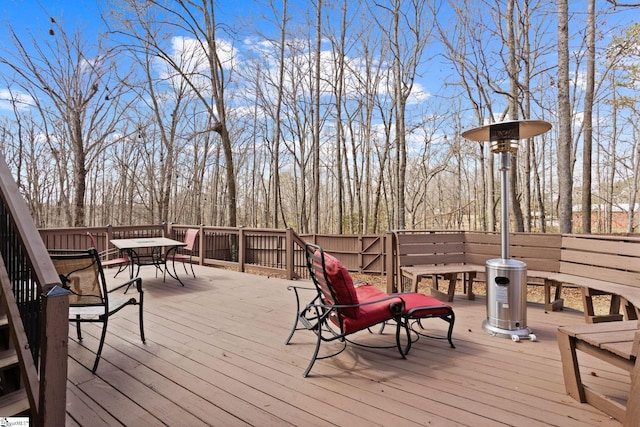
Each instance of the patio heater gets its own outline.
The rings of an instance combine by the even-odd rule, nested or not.
[[[535,120],[522,120],[496,123],[465,131],[461,135],[467,139],[475,141],[489,141],[492,153],[500,155],[501,194],[501,258],[486,260],[486,287],[487,319],[483,321],[483,329],[490,335],[509,338],[516,342],[526,338],[535,341],[536,337],[527,326],[526,316],[527,302],[527,280],[526,263],[509,257],[509,187],[508,172],[511,166],[511,153],[517,153],[520,139],[527,139],[547,132],[551,127],[550,122]]]

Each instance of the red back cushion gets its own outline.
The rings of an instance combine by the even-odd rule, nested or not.
[[[351,277],[345,266],[336,258],[324,252],[325,266],[325,271],[336,298],[336,304],[343,305],[357,304],[359,303],[356,291]],[[341,309],[342,314],[348,317],[357,318],[359,315],[359,307]],[[316,256],[320,256],[320,252],[316,252]]]

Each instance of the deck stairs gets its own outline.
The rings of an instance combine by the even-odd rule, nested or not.
[[[11,336],[7,316],[4,310],[5,302],[2,294],[2,304],[0,304],[0,415],[4,417],[29,416],[30,408],[26,390],[22,381],[22,377],[18,357]]]

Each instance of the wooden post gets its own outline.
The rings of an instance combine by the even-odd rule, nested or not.
[[[40,359],[40,382],[38,419],[35,424],[41,426],[61,426],[66,424],[66,399],[68,352],[68,335],[69,291],[55,285],[42,299],[43,309],[43,325],[41,354],[46,355]]]
[[[285,256],[286,272],[286,277],[289,281],[294,279],[295,256],[294,245],[293,232],[292,228],[288,227],[285,232],[286,240]]]
[[[581,380],[576,351],[575,339],[566,332],[560,329],[557,334],[558,347],[561,354],[564,381],[566,392],[576,400],[582,403],[586,402],[585,392]]]
[[[640,332],[636,332],[633,345],[632,352],[636,357],[634,368],[631,374],[631,386],[623,425],[626,427],[640,427],[640,349],[639,351],[640,343]]]
[[[386,235],[385,245],[386,247],[386,253],[385,266],[387,286],[387,293],[392,293],[396,291],[395,280],[396,274],[394,264],[394,235],[392,231],[388,231]]]
[[[239,226],[238,229],[238,272],[245,272],[245,261],[246,257],[245,256],[246,247],[245,242],[245,235],[243,226]]]
[[[199,265],[203,266],[204,265],[205,265],[204,261],[205,257],[205,233],[204,224],[200,224],[199,229],[198,249],[199,261]]]

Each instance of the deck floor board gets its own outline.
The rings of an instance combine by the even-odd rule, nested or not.
[[[445,340],[422,338],[413,346],[407,360],[403,360],[394,348],[372,350],[350,345],[345,352],[333,358],[317,361],[308,379],[301,377],[315,346],[314,334],[299,330],[288,347],[284,345],[294,320],[295,298],[286,286],[304,283],[196,266],[196,279],[184,276],[185,288],[170,278],[156,277],[152,267],[141,269],[145,294],[145,343],[140,342],[136,309],[127,307],[110,320],[102,358],[96,376],[87,369],[92,366],[100,330],[94,325],[83,325],[84,342],[77,343],[74,328],[70,328],[67,400],[67,426],[213,425],[217,426],[268,425],[342,425],[350,427],[364,425],[498,426],[502,425],[579,426],[584,425],[617,426],[621,424],[587,404],[579,404],[565,393],[556,335],[558,325],[584,323],[583,314],[570,310],[546,313],[541,305],[529,304],[527,324],[537,334],[539,342],[516,342],[487,335],[480,326],[485,317],[485,303],[481,296],[473,302],[458,294],[452,304],[457,315],[453,338],[456,348],[452,349]],[[630,383],[624,374],[595,359],[586,358],[582,370],[592,386],[606,389],[622,401]],[[393,343],[394,328],[388,327],[383,335],[361,333],[358,339],[370,343]],[[444,322],[432,319],[423,323],[431,335],[442,335],[446,330]]]

